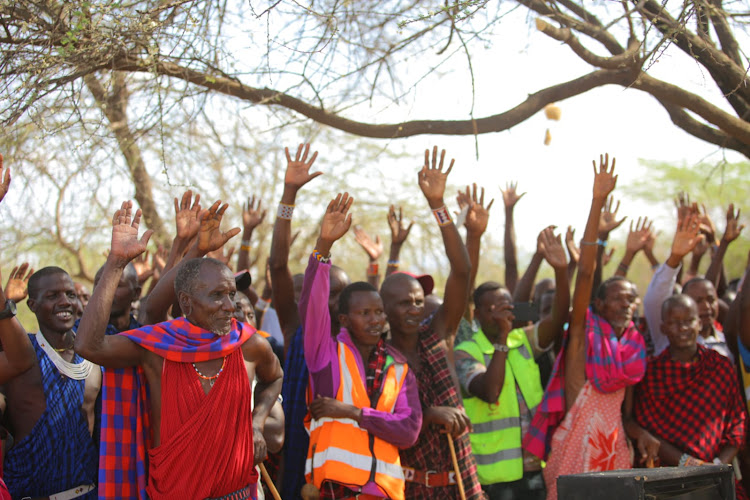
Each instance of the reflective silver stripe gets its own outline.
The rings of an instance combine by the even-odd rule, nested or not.
[[[531,355],[527,347],[526,348],[526,344],[522,344],[518,349],[519,353],[523,356],[523,358],[527,360],[531,359]]]
[[[504,460],[521,459],[522,457],[522,450],[518,447],[513,449],[503,450],[492,454],[482,455],[475,452],[474,453],[475,458],[478,465],[491,465]]]
[[[360,430],[359,424],[355,420],[347,418],[340,418],[324,417],[320,419],[312,419],[310,423],[310,432],[312,432],[326,423],[337,422],[350,425]]]
[[[334,447],[329,447],[322,451],[317,451],[312,459],[306,459],[306,474],[310,474],[313,460],[318,468],[328,461],[335,461],[344,463],[369,474],[372,466],[372,457],[368,455],[362,455],[346,450]],[[380,460],[376,460],[376,472],[404,481],[404,474],[400,465],[388,463]]]
[[[346,356],[345,352],[346,348],[343,344],[339,343],[338,345],[339,355],[340,371],[342,375],[343,392],[342,401],[347,404],[354,405],[352,396],[353,392],[353,380],[346,361]]]
[[[486,433],[514,428],[520,428],[520,417],[508,417],[481,423],[472,423],[473,431],[474,434]]]
[[[396,363],[394,364],[396,379],[396,383],[400,384],[402,378],[405,370],[405,368],[404,364],[400,363]]]

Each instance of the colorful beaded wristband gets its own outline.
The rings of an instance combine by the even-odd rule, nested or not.
[[[371,262],[368,267],[367,270],[367,275],[370,276],[377,276],[379,271],[379,266],[377,262]]]
[[[399,266],[399,261],[393,260],[389,260],[387,264],[388,267],[394,267],[398,268]]]
[[[445,226],[451,224],[452,220],[447,208],[443,205],[442,207],[432,210],[432,214],[433,213],[437,221],[440,226]]]
[[[328,263],[330,260],[330,254],[328,257],[324,257],[317,249],[312,252],[312,256],[318,261],[322,263]]]
[[[295,205],[288,205],[280,202],[277,211],[277,218],[281,218],[287,220],[291,220]]]

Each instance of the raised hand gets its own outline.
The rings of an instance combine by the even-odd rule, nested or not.
[[[736,214],[734,210],[734,205],[730,202],[726,216],[726,228],[722,239],[728,243],[732,242],[739,237],[741,232],[745,226],[739,223],[740,209],[737,209]]]
[[[425,150],[425,162],[418,174],[418,183],[425,197],[431,204],[431,208],[438,208],[442,203],[446,185],[447,177],[451,171],[456,160],[452,158],[448,169],[443,172],[446,150],[441,151],[439,163],[437,162],[438,154],[438,147],[434,145],[431,160],[429,150]],[[438,205],[433,207],[432,204]]]
[[[324,174],[321,172],[315,172],[311,174],[309,171],[316,159],[318,154],[316,150],[308,162],[308,156],[310,148],[310,143],[299,145],[293,161],[288,148],[284,148],[288,164],[285,175],[285,186],[298,190],[303,186],[313,179]]]
[[[619,199],[613,210],[613,206],[614,202],[613,197],[610,197],[608,201],[604,206],[600,216],[598,230],[600,239],[606,240],[610,232],[620,226],[624,222],[627,217],[624,217],[618,221],[617,218],[617,214],[620,204]]]
[[[133,264],[137,272],[138,280],[141,285],[147,281],[154,273],[154,269],[152,263],[149,259],[149,251],[145,250],[147,251],[137,257],[133,260]]]
[[[392,244],[397,245],[402,245],[407,238],[414,224],[412,220],[407,227],[404,221],[401,207],[398,208],[398,213],[393,205],[391,205],[387,216],[388,222],[391,232],[392,240]]]
[[[575,233],[575,229],[571,228],[573,227],[569,225],[566,232],[565,241],[571,261],[577,263],[580,258],[580,249],[576,246],[574,237]]]
[[[466,188],[466,196],[470,201],[470,206],[464,224],[469,234],[476,235],[481,235],[487,230],[490,209],[495,201],[492,199],[485,208],[484,203],[484,197],[485,191],[483,187],[481,189],[481,195],[477,199],[477,186],[474,182],[470,197],[469,194],[469,187]]]
[[[202,212],[197,242],[199,252],[205,255],[210,252],[217,250],[227,243],[229,240],[240,232],[240,228],[236,227],[224,232],[221,231],[220,226],[223,215],[228,207],[228,204],[221,205],[221,200],[217,200],[207,211]]]
[[[634,228],[632,220],[626,242],[626,252],[633,254],[645,249],[652,235],[651,229],[652,225],[652,221],[649,221],[647,216],[643,218],[639,217]]]
[[[683,191],[680,191],[677,196],[674,200],[674,204],[677,211],[677,218],[679,222],[692,213],[698,213],[697,204],[693,203],[692,205],[690,202],[689,194]]]
[[[506,183],[506,188],[504,191],[501,187],[500,189],[503,197],[503,201],[506,209],[512,209],[515,205],[526,193],[526,192],[519,195],[517,192],[517,187],[518,183],[515,181],[510,182]]]
[[[256,198],[254,194],[252,197],[248,197],[247,203],[243,205],[242,217],[243,223],[243,227],[245,231],[251,231],[263,222],[267,212],[267,210],[261,208],[262,206],[262,202],[259,197],[256,204]]]
[[[193,201],[193,195],[192,191],[188,190],[183,195],[180,201],[176,198],[174,200],[177,238],[187,242],[197,235],[200,228],[201,222],[200,213],[201,215],[200,195],[196,193]]]
[[[614,190],[618,176],[614,175],[615,165],[616,160],[613,157],[611,167],[609,167],[609,161],[608,154],[603,155],[605,156],[600,155],[600,161],[598,172],[595,160],[593,164],[595,175],[593,193],[594,198],[605,199]]]
[[[26,298],[28,294],[28,290],[27,288],[29,279],[34,272],[34,268],[29,268],[29,262],[25,262],[20,266],[15,266],[12,270],[10,274],[4,290],[4,293],[7,299],[11,299],[15,302],[19,302]]]
[[[680,259],[692,251],[695,246],[705,239],[705,235],[700,234],[700,223],[698,214],[693,213],[686,216],[682,221],[678,222],[677,230],[672,244],[671,253]]]
[[[701,226],[701,232],[706,235],[706,240],[708,244],[713,244],[716,240],[716,235],[717,233],[715,225],[710,217],[704,204],[701,204],[702,212],[698,211],[697,213],[699,217],[699,222]]]
[[[7,193],[8,192],[11,180],[11,173],[10,168],[3,170],[3,156],[4,155],[0,154],[0,178],[2,178],[2,182],[0,184],[0,202],[4,198]]]
[[[127,201],[123,201],[121,207],[115,213],[113,217],[113,227],[110,251],[108,259],[117,259],[123,266],[138,256],[146,251],[146,246],[154,230],[147,230],[138,240],[138,233],[141,215],[141,209],[137,210],[132,217],[132,201]]]
[[[602,254],[602,267],[606,267],[611,260],[616,250],[615,246],[608,251],[607,253],[606,249]]]
[[[153,276],[154,280],[159,280],[163,271],[166,266],[167,261],[169,254],[169,250],[164,247],[163,245],[159,245],[157,250],[152,256],[152,262]]]
[[[560,235],[555,236],[554,232],[555,226],[549,226],[540,233],[538,240],[538,245],[541,252],[547,262],[555,269],[566,269],[568,263],[562,243]]]
[[[361,227],[355,226],[354,228],[355,240],[369,256],[370,261],[377,261],[383,253],[383,246],[381,242],[380,237],[376,235],[374,242],[370,237]]]
[[[352,216],[348,212],[354,200],[346,191],[343,195],[340,193],[330,202],[327,208],[321,224],[320,239],[331,243],[341,238],[350,228],[352,221]]]

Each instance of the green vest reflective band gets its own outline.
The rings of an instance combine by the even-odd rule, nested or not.
[[[521,328],[510,331],[507,344],[510,349],[507,356],[505,378],[497,404],[489,404],[474,396],[464,397],[464,405],[473,427],[470,439],[477,466],[480,483],[484,485],[513,481],[523,478],[523,458],[521,444],[522,440],[520,422],[520,413],[516,388],[517,384],[529,410],[533,411],[542,400],[543,393],[538,366],[535,361],[526,333]],[[471,340],[460,343],[455,349],[465,351],[486,367],[494,354],[494,348],[481,330],[474,334]]]

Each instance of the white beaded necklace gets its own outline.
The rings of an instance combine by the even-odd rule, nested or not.
[[[82,362],[77,364],[71,363],[62,358],[58,352],[52,347],[41,332],[36,333],[37,341],[54,365],[56,366],[60,373],[74,380],[85,380],[89,375],[96,365],[89,361],[84,359]]]

